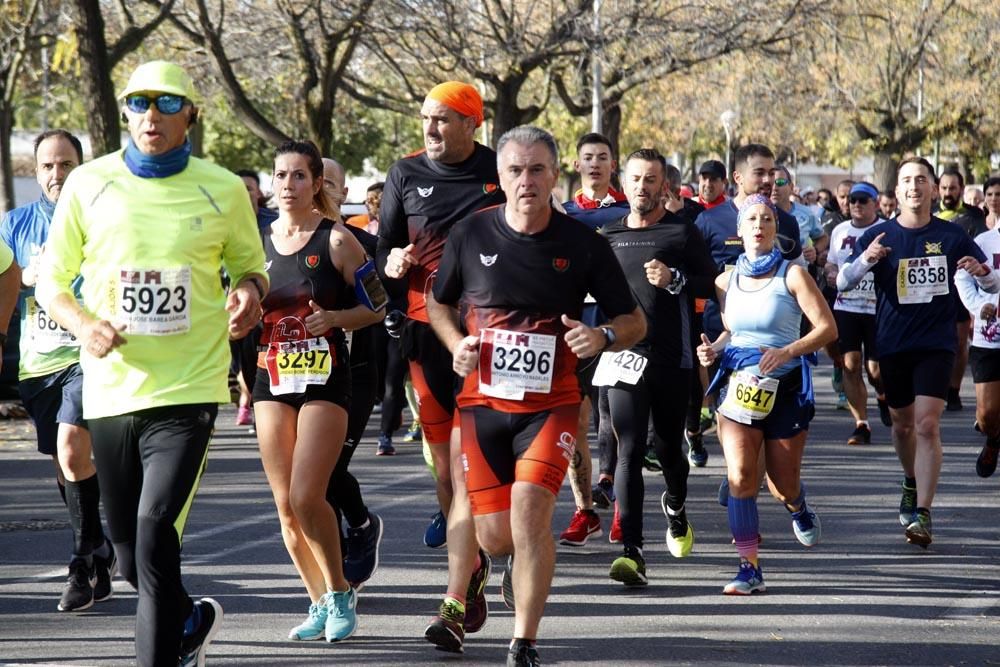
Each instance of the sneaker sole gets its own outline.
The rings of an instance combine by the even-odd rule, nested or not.
[[[288,639],[291,641],[314,641],[319,640],[324,638],[325,634],[325,629],[319,631],[314,635],[306,635],[298,634],[293,632],[288,634]]]
[[[506,607],[510,610],[515,610],[515,600],[512,579],[512,574],[510,570],[511,564],[509,561],[508,565],[505,569],[501,581],[501,596]]]
[[[61,612],[67,612],[65,613],[84,611],[90,608],[94,605],[95,601],[93,598],[86,604],[81,606],[69,608],[70,607],[64,607],[61,603],[57,605],[57,610]]]
[[[909,544],[914,544],[922,547],[926,549],[932,542],[932,536],[923,531],[912,531],[908,529],[905,532],[906,539]]]
[[[424,636],[427,641],[434,645],[437,650],[456,654],[460,654],[464,653],[463,640],[446,628],[436,626],[432,624],[425,629]]]
[[[590,538],[601,538],[604,534],[602,529],[597,529],[596,531],[589,533],[581,540],[576,540],[560,537],[559,543],[562,545],[577,547],[584,546]]]
[[[623,584],[627,587],[639,587],[648,585],[648,577],[624,565],[619,566],[613,562],[609,575],[612,580],[617,581]]]
[[[757,593],[762,593],[766,592],[766,587],[763,583],[758,586],[755,586],[746,591],[734,587],[732,588],[728,585],[725,587],[723,592],[725,595],[738,596],[750,596]]]

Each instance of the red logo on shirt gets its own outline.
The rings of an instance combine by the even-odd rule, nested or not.
[[[319,264],[320,259],[319,255],[308,255],[305,259],[306,266],[311,269],[316,268]]]
[[[570,264],[570,260],[566,258],[555,258],[551,261],[554,269],[559,272],[563,272],[567,270]]]
[[[497,191],[499,185],[492,183],[486,183],[483,187],[483,192],[488,195],[493,193]]]

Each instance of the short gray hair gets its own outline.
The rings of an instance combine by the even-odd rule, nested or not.
[[[552,157],[552,167],[558,170],[559,158],[558,147],[552,134],[538,127],[529,125],[521,125],[509,130],[502,135],[497,143],[496,149],[499,169],[500,155],[507,144],[511,142],[526,146],[541,143],[548,149]]]

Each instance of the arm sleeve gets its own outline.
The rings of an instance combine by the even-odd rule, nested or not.
[[[258,274],[269,280],[265,268],[265,257],[255,217],[245,192],[241,190],[231,197],[231,213],[233,220],[228,238],[223,250],[223,264],[234,286],[250,274]]]
[[[406,296],[407,278],[396,279],[388,278],[385,274],[386,262],[392,247],[405,247],[410,242],[403,200],[398,166],[392,166],[387,176],[380,205],[379,222],[379,233],[376,251],[376,269],[388,294],[395,300]]]
[[[684,251],[685,261],[684,270],[687,281],[688,291],[696,298],[711,298],[715,296],[714,280],[719,273],[709,253],[707,245],[702,234],[696,225],[690,225]]]
[[[802,248],[800,240],[800,233],[797,221],[786,214],[779,216],[778,230],[780,235],[779,242],[783,257],[787,260],[801,265],[805,265],[804,259],[801,259],[802,253]],[[790,243],[790,249],[786,249]]]
[[[991,268],[989,272],[984,276],[978,276],[974,277],[975,282],[982,291],[992,294],[1000,293],[1000,274],[995,270]],[[971,255],[981,262],[989,265],[989,262],[982,248],[973,240],[970,238],[963,241],[964,249],[963,255]],[[956,285],[959,274],[968,272],[960,270],[955,273]]]
[[[609,320],[634,311],[637,305],[620,264],[606,238],[601,235],[593,235],[590,269],[587,273],[589,294],[593,295],[598,305]]]
[[[84,240],[83,215],[80,203],[72,186],[74,181],[72,173],[58,201],[46,243],[46,247],[38,273],[35,296],[39,304],[47,310],[52,300],[59,294],[65,294],[75,299],[75,294],[72,288],[73,282],[81,272]]]
[[[958,294],[965,308],[972,313],[979,313],[983,305],[996,303],[996,297],[979,288],[975,279],[966,270],[959,270],[955,272],[954,281]],[[990,275],[995,275],[997,271],[991,271]]]

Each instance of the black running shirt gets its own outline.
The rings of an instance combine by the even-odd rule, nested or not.
[[[455,224],[473,212],[507,201],[499,185],[496,153],[491,149],[476,143],[472,156],[459,164],[447,164],[431,159],[422,151],[399,160],[389,169],[380,206],[380,222],[377,252],[377,267],[388,291],[394,298],[400,296],[406,286],[409,317],[427,323],[425,295],[442,254],[446,237]],[[411,267],[404,281],[385,279],[384,270],[389,251],[395,247],[403,247],[414,243],[418,265]]]
[[[457,399],[460,407],[483,405],[502,411],[518,413],[533,412],[580,402],[580,394],[576,373],[577,359],[562,338],[568,329],[561,322],[562,314],[579,321],[586,295],[590,292],[609,319],[633,312],[636,304],[622,270],[606,240],[584,224],[554,210],[548,227],[537,234],[520,234],[506,223],[503,205],[472,215],[454,228],[449,236],[433,288],[434,297],[440,303],[462,307],[466,329],[471,336],[486,328],[552,335],[556,338],[551,390],[547,393],[527,392],[521,401],[484,396],[479,391],[479,373],[468,375]]]

